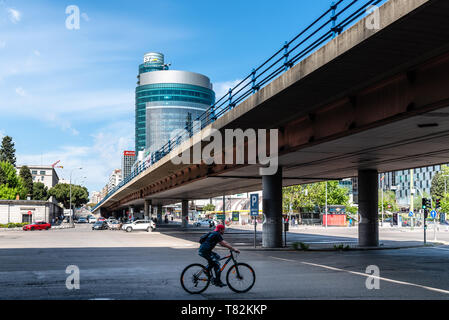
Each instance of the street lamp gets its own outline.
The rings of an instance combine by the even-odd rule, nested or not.
[[[78,168],[72,169],[70,173],[69,188],[70,198],[69,202],[70,214],[71,225],[73,226],[74,224],[73,220],[72,205],[72,198],[71,187],[72,183],[71,182],[72,174],[74,170],[82,170],[82,168],[80,167]]]

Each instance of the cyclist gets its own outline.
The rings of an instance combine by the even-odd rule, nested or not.
[[[211,281],[215,286],[222,287],[227,286],[220,280],[221,273],[219,261],[221,257],[216,253],[212,251],[215,247],[217,243],[235,252],[240,253],[238,249],[233,248],[229,243],[224,240],[222,236],[225,230],[225,225],[217,225],[214,232],[210,232],[202,243],[199,249],[199,255],[204,258],[208,261],[209,268],[213,268],[215,272],[216,277]]]

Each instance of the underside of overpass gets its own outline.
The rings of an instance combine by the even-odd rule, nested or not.
[[[380,10],[382,30],[366,30],[364,19],[330,42],[216,121],[211,126],[219,130],[256,128],[279,129],[279,165],[282,169],[281,184],[285,186],[364,175],[368,184],[374,183],[371,172],[386,172],[449,162],[449,2],[444,0],[390,0]],[[104,210],[116,210],[132,205],[144,205],[145,200],[151,200],[153,205],[174,203],[187,199],[199,199],[264,189],[258,165],[174,165],[167,157],[137,177],[111,197],[100,207]]]

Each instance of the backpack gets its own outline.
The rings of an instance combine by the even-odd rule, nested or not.
[[[201,236],[199,240],[200,245],[201,244],[204,243],[209,236],[212,232],[208,232],[208,233]]]

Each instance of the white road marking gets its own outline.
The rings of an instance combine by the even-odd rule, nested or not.
[[[442,250],[449,251],[449,249],[447,248],[435,247],[431,247],[429,248]]]
[[[417,287],[432,291],[438,292],[440,293],[449,294],[449,291],[441,289],[407,282],[381,277],[373,276],[374,275],[364,273],[347,270],[318,264],[306,262],[280,258],[270,256],[272,257],[270,258],[291,262],[297,262],[308,265],[313,266],[319,267],[335,271],[345,272],[348,273],[362,276],[367,277],[375,278],[388,282],[405,285]]]

